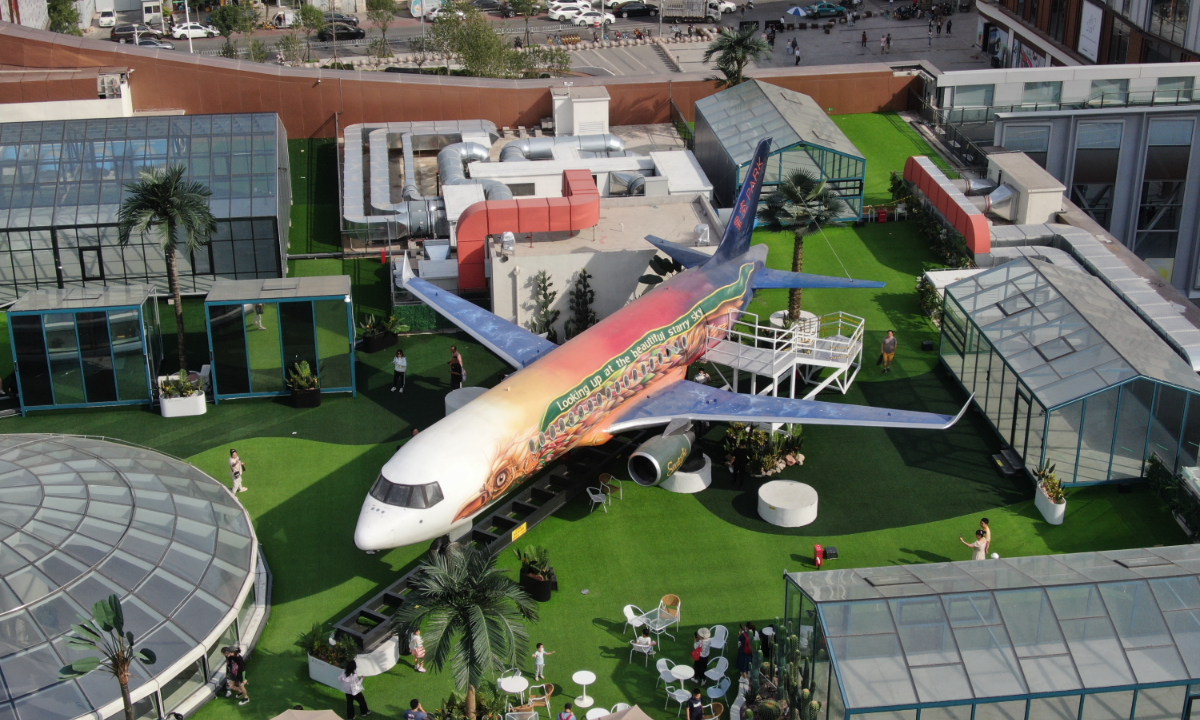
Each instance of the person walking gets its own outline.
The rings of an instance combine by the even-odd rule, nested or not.
[[[867,46],[868,40],[867,33],[864,29],[861,36],[861,47],[865,49]]]
[[[254,305],[255,323],[258,330],[266,330],[262,322],[263,315],[265,311],[265,304],[261,303],[257,303]]]
[[[466,380],[465,363],[463,357],[459,352],[456,345],[452,345],[450,349],[452,356],[457,360],[459,364],[463,369],[463,379]]]
[[[881,35],[880,44],[880,52],[882,56],[887,50],[887,35]]]
[[[752,632],[748,630],[746,624],[739,624],[739,630],[740,630],[737,642],[736,669],[740,672],[742,679],[748,680],[753,657],[752,638]]]
[[[951,35],[952,23],[952,19],[947,19],[946,24],[946,33],[948,36]]]
[[[426,669],[424,663],[425,651],[421,631],[418,627],[410,636],[409,642],[409,646],[414,658],[414,669],[420,673],[425,673]],[[416,432],[414,429],[414,436]]]
[[[398,349],[393,360],[393,369],[394,371],[391,392],[399,392],[403,393],[406,385],[407,360],[402,349]]]
[[[965,546],[973,548],[973,553],[972,560],[982,560],[986,559],[986,542],[983,530],[976,530],[976,541],[972,543],[968,543],[959,535],[959,539]]]
[[[537,643],[533,657],[535,661],[535,681],[544,679],[545,655],[554,654],[554,651],[546,651],[543,643]]]
[[[801,55],[800,55],[798,47],[794,47],[794,66],[799,66],[801,59]]]
[[[222,652],[226,660],[225,669],[227,689],[225,697],[231,697],[234,692],[240,693],[241,698],[237,705],[245,705],[250,701],[246,687],[247,681],[245,677],[245,661],[238,647],[223,647]]]
[[[694,662],[694,678],[701,687],[706,683],[705,673],[707,668],[710,651],[711,635],[708,628],[701,628],[694,634],[694,647],[692,655]]]
[[[687,716],[688,720],[703,720],[703,710],[704,702],[703,702],[701,689],[698,687],[693,690],[692,695],[686,704],[688,712]]]
[[[936,26],[938,36],[940,36],[942,31],[943,23],[941,19],[939,19]]]
[[[885,338],[881,344],[881,351],[882,357],[883,373],[890,373],[895,354],[898,344],[898,340],[895,336],[894,331],[888,330]]]
[[[933,29],[932,24],[928,30],[928,38],[927,43],[930,48],[932,44],[933,33]]]
[[[984,532],[985,542],[985,555],[991,555],[992,533],[990,529],[990,523],[987,517],[980,519],[980,529]]]
[[[232,481],[232,490],[236,495],[249,489],[244,487],[242,481],[243,476],[246,466],[239,456],[235,449],[231,449],[229,462]]]
[[[356,661],[352,659],[347,662],[344,670],[338,678],[346,698],[347,712],[347,719],[352,720],[356,717],[355,710],[355,701],[364,717],[371,715],[363,693],[363,678],[357,674],[357,668]]]
[[[892,49],[892,37],[890,33],[887,33],[886,38],[886,48],[889,55]]]

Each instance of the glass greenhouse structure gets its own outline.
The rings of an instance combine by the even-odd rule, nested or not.
[[[941,358],[999,434],[1030,470],[1044,463],[1056,465],[1056,474],[1066,484],[1078,485],[1125,481],[1144,477],[1146,464],[1153,453],[1172,471],[1196,466],[1200,427],[1200,380],[1187,363],[1098,279],[1079,270],[1023,258],[948,285],[943,308]]]
[[[860,151],[811,97],[757,80],[750,80],[695,102],[695,156],[713,185],[717,205],[731,207],[743,182],[758,143],[765,138],[772,138],[772,149],[768,160],[764,184],[764,195],[785,176],[797,170],[806,170],[813,176],[824,180],[848,205],[847,219],[858,219],[862,216],[866,160]]]
[[[124,183],[137,181],[143,171],[185,164],[187,178],[211,189],[210,207],[219,224],[211,242],[194,252],[180,252],[178,258],[182,292],[205,292],[217,277],[238,278],[281,277],[285,268],[291,197],[286,131],[275,113],[162,116],[0,124],[0,300],[14,300],[28,290],[40,288],[88,287],[140,283],[167,290],[166,260],[156,238],[134,236],[125,247],[118,242],[116,220],[121,201],[128,192]]]
[[[59,679],[58,668],[92,653],[67,644],[79,615],[89,615],[94,603],[115,593],[121,600],[126,629],[134,635],[136,647],[149,647],[158,655],[155,664],[132,663],[129,687],[137,718],[151,720],[178,711],[187,715],[213,694],[212,677],[224,668],[220,647],[239,644],[246,653],[266,618],[267,580],[250,518],[228,489],[191,465],[147,449],[91,438],[52,435],[0,435],[0,535],[3,539],[0,570],[0,717],[6,720],[68,720],[124,716],[120,690],[113,677],[99,670],[76,679]]]
[[[263,280],[217,281],[205,300],[212,368],[212,382],[216,400],[258,396],[281,395],[290,392],[285,381],[297,362],[306,361],[319,378],[322,392],[355,392],[354,344],[355,334],[350,278],[345,275]]]
[[[1187,720],[1200,716],[1200,545],[1103,552],[785,574],[786,619],[805,656],[808,686],[821,706],[820,720]]]
[[[161,334],[154,288],[145,285],[90,288],[42,289],[28,292],[8,310],[9,332],[22,412],[29,409],[68,408],[123,404],[147,404],[152,402],[152,384],[162,357]]]

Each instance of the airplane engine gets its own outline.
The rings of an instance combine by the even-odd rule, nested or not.
[[[628,468],[631,478],[641,486],[654,487],[671,476],[682,466],[690,453],[696,437],[692,431],[676,434],[662,435],[651,439],[639,446],[630,457]]]

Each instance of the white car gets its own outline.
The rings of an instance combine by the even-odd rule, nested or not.
[[[435,21],[444,15],[448,16],[449,10],[439,7],[431,10],[425,13],[424,17],[432,22]],[[454,11],[459,18],[465,18],[465,13],[461,11]]]
[[[111,10],[104,10],[99,13],[97,25],[101,28],[111,28],[115,26],[116,17],[115,15],[115,11]]]
[[[736,9],[736,4],[728,0],[722,0],[719,2],[709,4],[716,4],[722,14],[733,13]]]
[[[570,20],[583,13],[588,12],[592,12],[590,5],[580,4],[566,4],[550,9],[549,16],[550,20],[563,21]]]
[[[593,10],[579,14],[572,18],[573,24],[579,26],[595,26],[599,24],[610,24],[615,23],[615,16],[611,13],[603,13]]]
[[[187,22],[175,26],[172,32],[172,37],[176,39],[192,39],[216,37],[219,33],[215,27],[210,25],[205,25],[195,22]]]

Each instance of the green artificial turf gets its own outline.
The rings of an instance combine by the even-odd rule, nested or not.
[[[958,177],[947,162],[905,121],[896,113],[871,113],[871,114],[837,115],[830,117],[856,146],[867,160],[864,204],[873,205],[891,202],[890,175],[893,171],[902,173],[907,158],[914,155],[927,155],[952,178]]]
[[[391,313],[390,285],[387,274],[388,266],[382,263],[378,257],[339,259],[333,258],[289,260],[289,277],[303,277],[337,275],[348,275],[351,280],[356,322],[360,322],[368,313],[383,318]]]
[[[291,227],[289,233],[289,254],[340,252],[341,246],[338,219],[338,193],[336,140],[331,138],[289,139],[288,144],[292,191]]]

